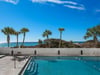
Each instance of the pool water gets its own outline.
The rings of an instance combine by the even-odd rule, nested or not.
[[[29,63],[24,73],[24,75],[100,75],[100,57],[32,57],[32,58]]]

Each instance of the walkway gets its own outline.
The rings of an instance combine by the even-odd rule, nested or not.
[[[23,56],[20,56],[16,57],[16,62],[14,62],[14,57],[10,56],[7,56],[0,58],[0,75],[18,75],[18,74],[21,70],[22,68],[25,64],[27,61],[29,59]],[[13,65],[16,64],[16,66]],[[2,56],[1,54],[0,57]],[[15,67],[17,68],[14,68]]]

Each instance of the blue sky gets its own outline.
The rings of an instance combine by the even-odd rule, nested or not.
[[[83,36],[85,35],[86,29],[97,25],[100,24],[100,0],[0,0],[0,30],[7,26],[12,27],[17,31],[24,27],[28,28],[31,31],[29,32],[28,32],[26,37],[26,41],[36,41],[39,39],[46,39],[42,37],[43,30],[44,32],[46,28],[47,29],[52,31],[52,36],[51,34],[50,38],[59,38],[59,33],[58,28],[61,27],[65,28],[65,30],[63,33],[63,39],[68,41],[72,40],[73,41],[84,41]],[[1,31],[0,34],[0,42],[6,42],[6,37]],[[15,36],[11,36],[11,40],[12,42],[16,41],[16,37]],[[20,41],[22,41],[22,35],[20,35],[19,40]]]

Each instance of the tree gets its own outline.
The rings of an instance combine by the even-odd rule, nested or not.
[[[87,29],[87,31],[84,37],[84,39],[89,39],[87,38],[93,37],[93,40],[96,44],[98,41],[97,36],[100,35],[99,31],[98,30],[97,26],[92,28]]]
[[[47,41],[48,39],[49,41],[49,35],[52,35],[52,32],[49,30],[45,30],[43,33],[43,37],[47,37]],[[47,44],[49,43],[49,47],[50,47],[50,43],[48,40]]]
[[[95,27],[98,34],[100,37],[100,25],[98,25]]]
[[[7,40],[8,46],[9,48],[10,40],[10,34],[11,36],[14,32],[14,29],[9,27],[5,27],[5,28],[1,30],[7,37]]]
[[[24,44],[26,34],[26,32],[29,32],[29,29],[25,28],[23,28],[19,31],[21,31],[22,34],[23,32],[23,38],[22,47]]]
[[[16,47],[20,46],[18,44],[18,39],[20,32],[17,31],[17,33],[15,30],[14,35],[16,35],[17,42],[16,43]]]
[[[59,45],[59,49],[61,47],[62,41],[61,42],[62,38],[62,32],[66,29],[62,28],[57,29],[59,30],[60,34],[60,38]]]
[[[42,44],[42,40],[40,38],[38,41],[39,46],[40,45]]]
[[[38,41],[39,46],[41,47],[42,45],[42,40],[40,38]]]

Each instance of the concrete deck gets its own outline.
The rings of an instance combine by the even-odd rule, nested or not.
[[[0,75],[18,75],[18,74],[21,70],[27,61],[28,59],[27,57],[25,60],[23,56],[20,56],[16,58],[16,62],[14,62],[14,57],[10,56],[4,56],[4,58],[1,54],[0,57],[3,57],[1,58],[0,59]],[[14,63],[16,63],[16,68],[14,68]]]

